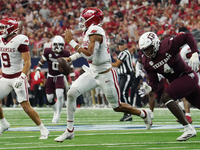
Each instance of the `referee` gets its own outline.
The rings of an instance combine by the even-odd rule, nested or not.
[[[117,72],[119,76],[119,82],[121,94],[121,102],[123,102],[129,104],[131,103],[128,100],[128,92],[134,79],[135,73],[132,62],[131,57],[131,55],[128,49],[127,48],[127,43],[125,39],[123,39],[119,41],[118,46],[120,52],[117,57],[117,60],[113,63],[111,63],[113,67],[117,67]],[[119,120],[122,121],[132,121],[132,116],[130,114],[124,113],[124,116]]]

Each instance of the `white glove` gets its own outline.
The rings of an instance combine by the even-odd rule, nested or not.
[[[34,79],[37,81],[40,77],[40,72],[41,68],[39,67],[36,68],[37,71],[35,72]]]
[[[136,78],[140,76],[142,76],[144,79],[145,73],[141,70],[136,70],[135,78],[136,76]]]
[[[188,65],[191,67],[192,67],[193,72],[194,71],[198,71],[199,69],[199,57],[197,52],[195,52],[195,54],[194,52],[189,60],[189,61]]]
[[[138,95],[139,93],[140,97],[143,97],[151,92],[152,90],[151,86],[150,86],[145,82],[144,81],[141,87],[140,87]]]
[[[135,72],[136,70],[135,75],[136,79],[138,76],[142,76],[144,79],[145,74],[142,70],[143,68],[143,64],[137,61],[135,67]]]
[[[26,81],[25,81],[27,77],[26,78],[26,74],[22,73],[21,74],[17,79],[15,83],[15,86],[16,88],[20,88],[22,86],[23,82],[26,83]]]

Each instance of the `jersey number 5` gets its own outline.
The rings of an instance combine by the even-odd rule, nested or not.
[[[1,56],[2,54],[3,66],[5,68],[7,68],[11,66],[9,55],[6,53],[2,53]]]

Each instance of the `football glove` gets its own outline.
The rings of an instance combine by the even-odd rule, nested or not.
[[[194,52],[189,60],[189,61],[188,65],[191,67],[192,67],[193,72],[194,71],[198,71],[199,69],[199,57],[197,52],[195,52],[195,54]]]
[[[150,86],[145,82],[143,82],[142,86],[140,88],[138,94],[141,96],[139,97],[143,97],[151,92],[152,90],[151,86]]]
[[[34,78],[36,82],[40,77],[40,72],[41,68],[39,67],[37,67],[36,70],[34,77]]]
[[[26,74],[23,73],[21,73],[21,75],[17,79],[15,83],[15,86],[16,88],[20,88],[22,86],[23,82],[26,83],[25,79],[26,80]],[[25,82],[24,81],[25,81]]]

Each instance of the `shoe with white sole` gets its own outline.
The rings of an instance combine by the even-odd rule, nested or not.
[[[0,135],[1,137],[2,133],[10,128],[10,123],[8,123],[7,121],[3,123],[0,125]]]
[[[143,119],[146,126],[146,129],[149,130],[151,129],[152,123],[151,114],[151,110],[141,110],[145,113],[145,117]]]
[[[196,136],[197,134],[195,129],[194,128],[193,126],[191,129],[186,128],[185,127],[184,132],[179,138],[178,136],[177,141],[185,141],[191,138]]]
[[[48,139],[50,132],[46,129],[45,131],[41,131],[41,134],[39,139],[41,140],[46,139]]]
[[[54,139],[54,141],[58,142],[62,142],[61,143],[65,140],[70,139],[68,140],[74,139],[74,127],[72,131],[69,131],[67,128],[67,131],[66,131],[60,136]]]

